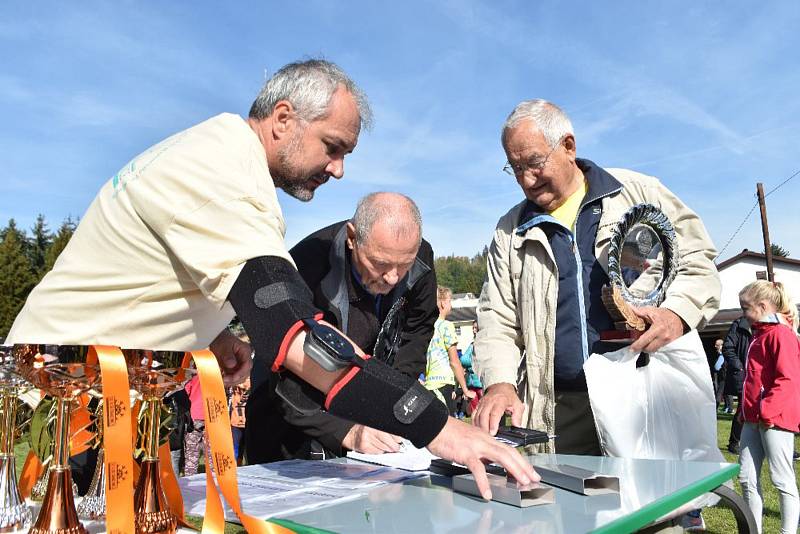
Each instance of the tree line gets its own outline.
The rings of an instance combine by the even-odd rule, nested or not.
[[[51,231],[44,215],[39,214],[29,233],[18,227],[13,217],[0,232],[0,338],[5,338],[14,320],[32,289],[53,266],[77,227],[77,222],[70,217],[66,218],[56,232]]]

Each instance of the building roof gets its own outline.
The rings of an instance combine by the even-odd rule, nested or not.
[[[766,262],[766,255],[764,254],[744,249],[742,252],[724,261],[717,264],[717,269],[721,270],[742,260],[743,259],[750,258],[760,260]],[[773,263],[781,263],[788,265],[800,266],[800,259],[796,259],[778,256],[773,255]]]

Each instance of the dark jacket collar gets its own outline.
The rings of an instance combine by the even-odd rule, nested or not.
[[[622,190],[623,186],[616,178],[590,160],[586,159],[577,158],[576,163],[583,173],[588,185],[587,193],[581,204],[581,210],[585,206],[605,197],[615,194]],[[536,217],[547,213],[532,201],[528,200],[522,210],[519,221],[519,227],[526,226],[525,230],[531,226],[525,224]]]
[[[353,285],[350,263],[350,256],[346,243],[347,233],[344,222],[337,232],[333,240],[329,255],[329,262],[331,269],[321,282],[321,290],[331,305],[343,332],[347,333],[350,296],[349,288]],[[429,266],[417,256],[410,270],[388,295],[389,299],[388,307],[390,307],[412,287],[423,275],[431,270],[431,266]]]

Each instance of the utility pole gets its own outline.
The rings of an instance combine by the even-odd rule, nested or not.
[[[762,183],[757,183],[757,196],[760,209],[762,230],[766,260],[767,272],[767,277],[770,282],[774,282],[773,260],[769,234],[764,191]]]

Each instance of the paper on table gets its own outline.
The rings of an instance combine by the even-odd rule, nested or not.
[[[415,447],[409,441],[405,440],[401,443],[401,451],[394,453],[372,454],[359,453],[354,451],[347,452],[347,457],[358,460],[375,464],[411,471],[424,471],[429,469],[431,464],[431,459],[436,457],[425,448],[419,449]]]
[[[335,463],[324,461],[289,460],[275,463],[242,467],[238,470],[237,475],[242,506],[248,514],[263,519],[321,507],[360,497],[376,486],[415,477],[414,473],[390,468],[348,463]],[[187,514],[201,516],[205,514],[205,474],[179,478],[179,486],[183,494]],[[225,518],[238,523],[238,518],[225,503]]]

